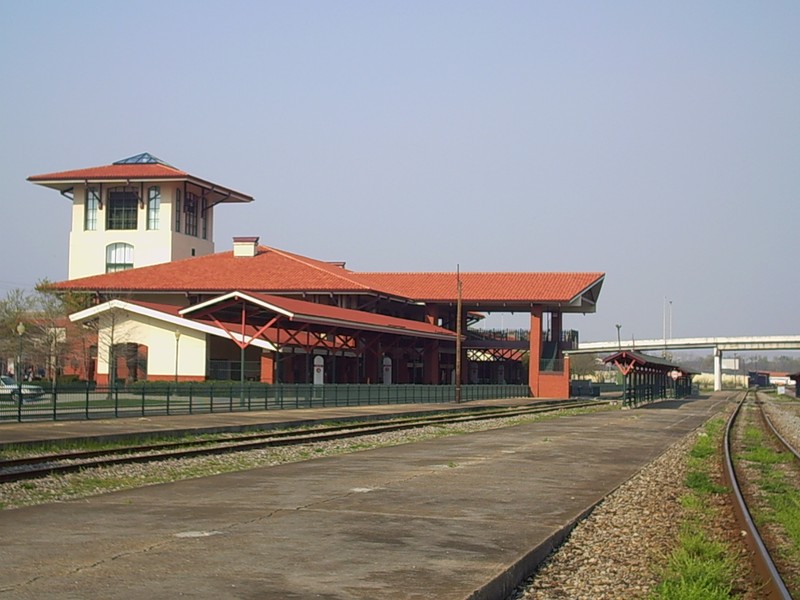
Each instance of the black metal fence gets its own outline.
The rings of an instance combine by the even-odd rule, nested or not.
[[[6,396],[0,397],[0,422],[46,420],[77,420],[229,412],[416,403],[446,403],[455,401],[455,387],[434,385],[300,384],[226,383],[149,383],[103,387],[91,384],[79,386],[62,386],[46,391],[39,397],[23,397],[22,401]],[[487,399],[497,399],[530,396],[529,388],[525,385],[466,385],[461,388],[463,402]]]

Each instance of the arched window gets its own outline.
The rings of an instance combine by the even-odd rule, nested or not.
[[[123,243],[111,243],[106,248],[106,272],[108,273],[126,270],[134,268],[134,249],[131,244]]]
[[[147,230],[155,230],[159,229],[160,196],[160,186],[153,186],[148,189],[148,209]]]

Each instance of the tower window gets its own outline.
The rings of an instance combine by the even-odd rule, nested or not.
[[[160,188],[157,186],[153,186],[148,189],[148,212],[147,229],[151,230],[155,230],[159,229],[160,196]]]
[[[97,214],[100,198],[98,189],[94,187],[87,187],[86,191],[84,219],[84,230],[97,230]]]
[[[181,190],[177,189],[175,193],[176,202],[175,200],[176,207],[175,218],[175,232],[181,232],[181,215],[182,209],[181,194]]]
[[[106,272],[108,273],[126,270],[134,268],[133,259],[134,249],[132,245],[127,243],[111,243],[106,248]]]
[[[133,230],[137,229],[138,201],[138,196],[134,188],[130,187],[120,187],[109,190],[106,211],[106,230]]]
[[[185,228],[185,234],[197,237],[197,216],[198,202],[199,198],[194,194],[187,192],[184,198]]]

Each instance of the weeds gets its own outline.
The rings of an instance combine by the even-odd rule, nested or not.
[[[684,511],[683,519],[676,549],[670,555],[661,575],[661,582],[650,595],[651,600],[727,600],[738,596],[733,592],[737,563],[734,553],[726,544],[715,539],[705,525],[714,519],[716,510],[713,505],[713,497],[726,492],[727,488],[715,483],[713,476],[723,425],[722,420],[714,419],[706,424],[705,431],[699,435],[689,454],[686,481],[687,493],[680,499]]]

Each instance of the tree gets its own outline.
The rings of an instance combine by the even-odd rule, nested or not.
[[[20,367],[18,363],[22,357],[28,355],[31,337],[29,333],[20,335],[17,328],[21,322],[28,332],[33,301],[30,295],[20,288],[9,291],[4,299],[0,300],[0,353],[5,357],[13,357],[15,375],[19,374]],[[10,371],[10,364],[4,360],[3,371]]]
[[[574,354],[570,355],[570,365],[571,377],[578,379],[593,378],[597,370],[598,360],[598,355],[593,353],[591,354]]]
[[[54,377],[68,366],[71,371],[88,378],[92,359],[92,349],[96,344],[97,332],[93,324],[87,325],[71,323],[69,315],[92,306],[93,296],[87,293],[65,292],[53,289],[51,282],[45,278],[36,284],[38,310],[41,316],[44,336],[46,340],[48,373],[48,377]]]

